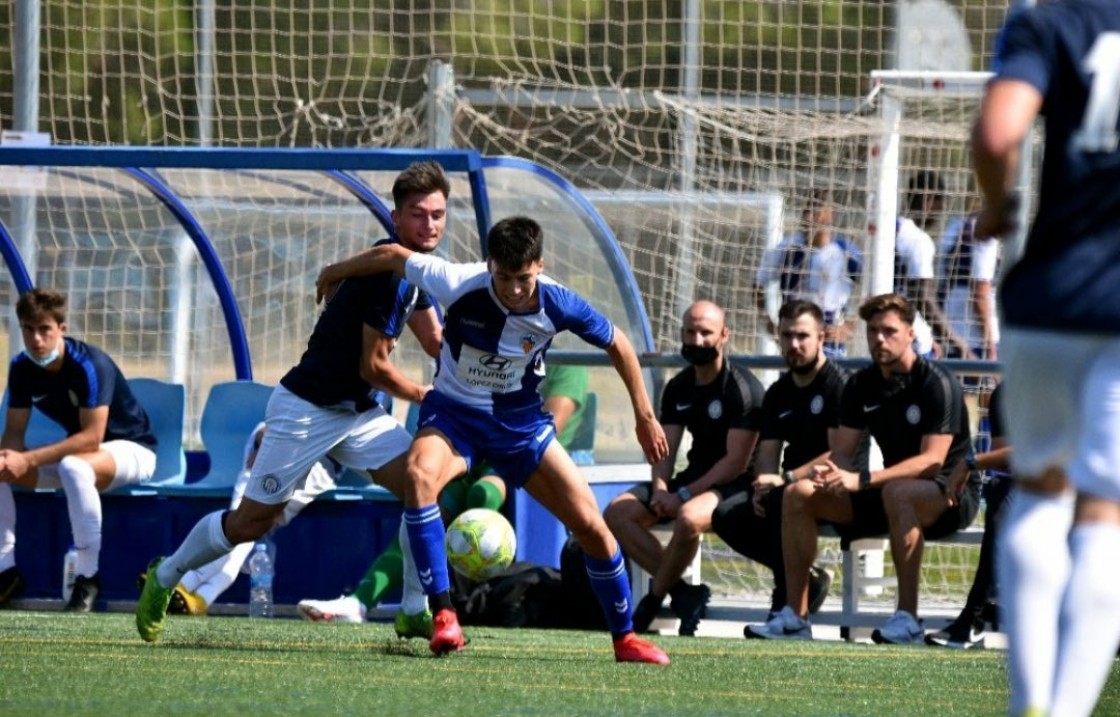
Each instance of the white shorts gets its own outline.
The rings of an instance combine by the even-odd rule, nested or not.
[[[1002,340],[1005,388],[1002,406],[1016,474],[1028,479],[1051,467],[1065,469],[1077,491],[1120,502],[1120,414],[1120,337],[1005,328]]]
[[[156,462],[156,453],[144,445],[124,440],[117,440],[103,443],[99,449],[111,454],[117,468],[112,482],[106,490],[110,490],[125,486],[149,481],[154,474]],[[57,463],[40,466],[37,472],[37,487],[45,489],[59,489],[61,485]]]
[[[266,410],[266,431],[245,491],[245,497],[264,504],[277,504],[287,502],[296,491],[304,486],[306,477],[314,465],[325,457],[360,472],[378,469],[408,450],[412,436],[380,406],[359,414],[347,410],[318,407],[296,396],[281,385],[274,389]]]

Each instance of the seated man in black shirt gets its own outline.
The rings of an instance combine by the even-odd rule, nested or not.
[[[874,364],[854,374],[844,388],[839,425],[831,445],[831,459],[814,468],[812,479],[793,483],[786,489],[783,504],[783,546],[787,584],[787,605],[768,623],[747,627],[751,637],[812,639],[807,606],[807,579],[817,551],[817,522],[831,522],[845,538],[889,534],[892,556],[898,581],[897,610],[882,628],[874,630],[872,637],[878,643],[922,644],[926,635],[918,619],[918,589],[924,539],[943,537],[969,525],[975,516],[979,499],[979,476],[974,472],[965,473],[958,482],[948,483],[956,464],[966,458],[971,449],[969,427],[960,384],[949,370],[914,353],[914,309],[902,296],[888,294],[871,297],[860,307],[860,317],[866,322],[868,347]],[[877,442],[882,452],[884,468],[874,471],[853,461],[866,429]]]

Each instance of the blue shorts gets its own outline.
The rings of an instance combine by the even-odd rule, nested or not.
[[[468,470],[477,462],[484,461],[511,486],[521,488],[538,468],[545,451],[556,435],[551,415],[540,409],[511,412],[504,420],[489,413],[456,402],[435,391],[430,391],[420,406],[417,430],[430,427],[437,429],[447,437],[456,451],[466,460]]]

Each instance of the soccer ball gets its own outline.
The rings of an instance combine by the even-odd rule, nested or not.
[[[512,562],[516,549],[516,538],[514,530],[506,518],[497,511],[483,508],[476,508],[465,511],[452,521],[446,532],[446,550],[449,561],[456,572],[472,580],[481,581],[498,575]]]

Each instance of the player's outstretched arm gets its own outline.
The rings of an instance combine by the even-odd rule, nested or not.
[[[978,184],[983,200],[983,206],[975,228],[975,236],[1007,238],[1013,229],[1018,199],[1014,190],[1021,145],[1041,107],[1043,97],[1032,85],[1022,80],[1000,79],[991,83],[987,90],[972,134],[973,162]]]
[[[316,303],[332,296],[339,282],[346,278],[381,273],[391,271],[403,275],[406,260],[414,252],[398,244],[385,244],[367,249],[337,263],[329,264],[321,270],[316,281]]]
[[[645,387],[638,358],[632,344],[622,331],[615,327],[613,342],[606,349],[617,372],[624,382],[630,397],[635,416],[637,437],[648,462],[654,464],[663,459],[668,453],[668,443],[663,429],[657,419]]]

